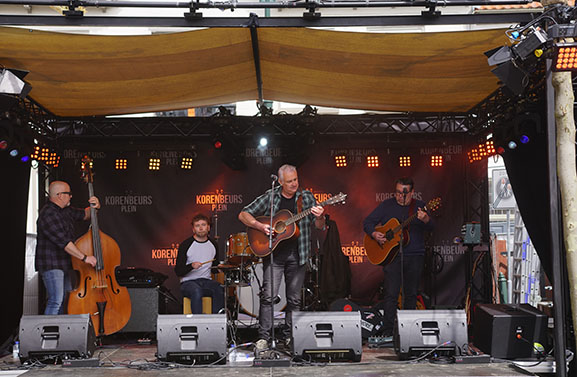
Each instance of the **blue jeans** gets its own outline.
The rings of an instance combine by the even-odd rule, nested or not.
[[[299,311],[301,303],[301,290],[304,282],[306,265],[299,266],[299,255],[297,251],[275,250],[273,257],[274,283],[271,288],[271,279],[270,275],[271,267],[270,257],[263,258],[263,283],[260,295],[259,326],[259,339],[270,340],[272,327],[271,318],[273,307],[271,297],[276,297],[279,292],[281,279],[284,273],[286,288],[286,295],[287,305],[285,311],[285,326],[283,330],[283,337],[289,338],[291,330],[290,313],[294,311]]]
[[[397,255],[391,263],[383,267],[385,277],[384,281],[385,285],[384,306],[385,312],[384,329],[385,335],[392,335],[397,311],[398,299],[401,288],[403,285],[404,303],[403,309],[416,309],[417,293],[423,269],[424,260],[424,256],[420,255],[403,255],[403,275],[404,285],[401,281],[401,255]]]
[[[47,302],[44,314],[47,315],[66,314],[66,305],[68,292],[72,290],[70,278],[68,271],[57,269],[48,270],[41,273],[43,282],[46,290]]]
[[[192,314],[202,314],[202,297],[212,297],[212,313],[215,314],[219,312],[224,306],[224,289],[219,283],[210,279],[201,278],[199,279],[189,280],[181,283],[181,291],[183,296],[189,298],[191,302],[191,310]]]

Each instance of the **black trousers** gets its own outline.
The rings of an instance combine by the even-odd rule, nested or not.
[[[385,312],[384,331],[385,335],[392,335],[397,310],[398,298],[403,285],[404,303],[403,309],[416,309],[417,292],[423,269],[424,259],[424,255],[404,255],[402,259],[401,255],[397,255],[395,259],[389,264],[383,267],[384,275],[384,306]],[[404,282],[401,282],[401,258],[403,261],[403,278]]]

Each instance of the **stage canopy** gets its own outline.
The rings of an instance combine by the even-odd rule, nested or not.
[[[258,99],[258,87],[250,28],[218,28],[176,33],[141,36],[102,36],[56,33],[0,26],[0,64],[5,67],[31,71],[26,79],[33,87],[30,96],[55,115],[73,117],[147,112],[180,109]],[[331,31],[302,28],[259,28],[258,33],[263,98],[269,100],[378,111],[443,112],[465,112],[498,88],[497,79],[490,71],[484,52],[507,43],[503,29],[436,33],[366,33]]]

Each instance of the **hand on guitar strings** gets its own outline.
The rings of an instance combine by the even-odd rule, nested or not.
[[[381,245],[387,241],[387,239],[386,235],[381,232],[377,231],[374,231],[371,235],[373,239],[374,239]]]
[[[423,222],[424,223],[428,223],[430,219],[428,213],[423,210],[422,208],[418,208],[417,211],[417,218]]]

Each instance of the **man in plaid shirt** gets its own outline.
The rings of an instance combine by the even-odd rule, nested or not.
[[[71,194],[70,187],[66,182],[54,181],[49,185],[49,202],[41,209],[37,222],[37,240],[35,260],[35,268],[41,274],[47,296],[47,302],[44,314],[51,315],[66,313],[64,302],[67,294],[71,289],[69,272],[72,268],[71,255],[94,267],[97,259],[91,255],[85,255],[74,243],[74,221],[90,219],[90,207],[83,209],[74,208],[70,207]],[[100,204],[98,198],[90,197],[89,202],[93,208],[100,209]]]
[[[302,211],[311,208],[312,214],[303,218],[297,222],[300,232],[298,237],[281,241],[274,250],[272,269],[274,270],[274,283],[271,290],[271,256],[263,257],[263,282],[260,295],[259,322],[259,339],[256,343],[256,349],[258,353],[267,348],[271,336],[273,303],[273,297],[277,296],[283,273],[285,277],[287,302],[284,333],[285,345],[288,346],[290,341],[290,312],[299,310],[301,302],[301,290],[304,282],[305,272],[305,264],[309,258],[311,245],[311,226],[313,221],[318,229],[324,228],[325,220],[322,207],[318,206],[312,192],[305,190],[299,190],[298,174],[296,168],[290,165],[284,165],[279,168],[278,175],[280,186],[275,189],[273,195],[273,217],[279,210],[286,209],[295,215],[298,211],[297,204],[302,197]],[[247,226],[257,229],[268,236],[271,230],[270,225],[259,222],[255,217],[265,215],[270,216],[270,189],[245,207],[239,215],[239,220]]]

